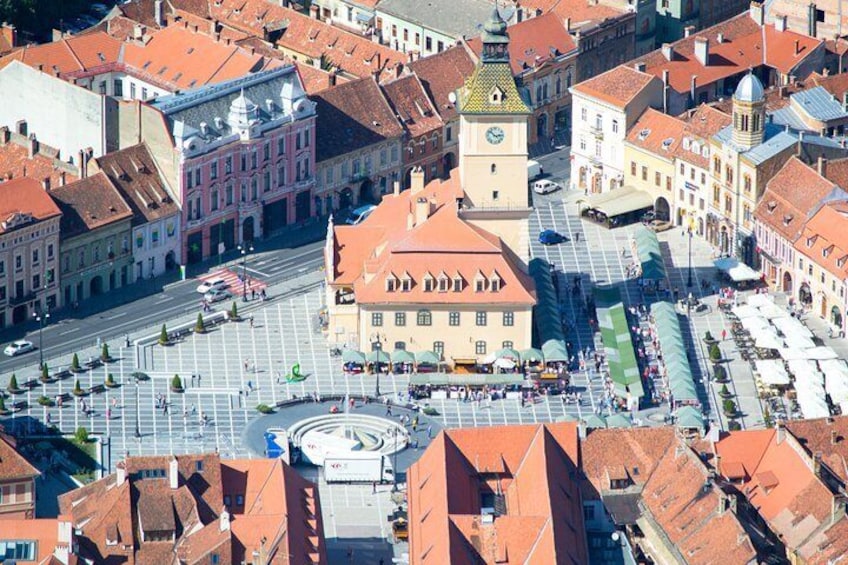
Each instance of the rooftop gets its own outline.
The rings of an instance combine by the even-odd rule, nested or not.
[[[621,65],[599,75],[581,82],[572,87],[573,91],[587,96],[599,99],[622,109],[648,86],[655,78],[648,74],[640,72],[628,66]]]
[[[682,120],[653,109],[649,107],[639,118],[627,135],[627,142],[634,146],[645,150],[655,155],[671,160],[681,146],[686,123]]]
[[[453,0],[449,2],[422,2],[418,0],[380,0],[377,9],[378,13],[385,13],[424,27],[428,29],[434,30],[458,39],[462,37],[468,38],[478,35],[482,24],[488,20],[492,10],[492,3],[485,0]]]
[[[131,219],[134,214],[119,192],[104,173],[98,173],[64,186],[51,189],[49,194],[61,210],[62,216],[60,227],[63,239],[71,238],[96,229],[124,220]]]
[[[16,479],[23,479],[32,478],[40,475],[40,472],[23,457],[18,453],[5,434],[0,433],[0,482],[10,481]],[[5,200],[5,196],[0,191],[0,203]],[[4,527],[0,529],[0,534],[3,534],[6,522],[3,520]],[[0,187],[4,187],[7,183],[2,183]]]
[[[59,208],[44,189],[39,181],[28,177],[22,177],[0,183],[0,233],[5,233],[12,230],[16,227],[32,220],[39,221],[58,216],[62,213]]]
[[[439,115],[435,110],[420,80],[416,75],[412,74],[382,84],[382,88],[389,103],[395,112],[397,117],[412,138],[422,135],[441,128],[443,123]]]
[[[433,102],[436,109],[444,121],[449,121],[457,117],[456,93],[458,89],[462,87],[466,78],[471,75],[475,67],[475,63],[464,45],[456,45],[436,54],[410,62],[408,68],[416,74]],[[454,101],[451,100],[453,94]]]

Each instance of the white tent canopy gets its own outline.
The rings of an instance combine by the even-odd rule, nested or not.
[[[732,258],[723,258],[714,261],[714,265],[720,270],[726,272],[731,279],[735,282],[753,281],[761,279],[761,275],[746,264],[740,262],[736,259]]]
[[[825,391],[830,395],[833,402],[841,405],[848,402],[848,366],[843,360],[837,359],[823,360],[818,363],[819,367],[825,376]]]
[[[785,341],[788,347],[807,350],[810,350],[816,347],[814,342],[808,337],[802,335],[794,334],[789,334],[785,336]]]
[[[761,308],[765,306],[774,304],[773,298],[767,294],[752,294],[747,300],[748,305],[757,308]]]
[[[756,368],[762,382],[769,385],[787,385],[791,382],[789,375],[785,369],[783,361],[779,360],[756,360]]]
[[[755,342],[755,347],[763,349],[779,349],[785,347],[784,340],[776,335],[776,331],[772,328],[768,328],[756,333]]]
[[[749,317],[747,318],[743,318],[739,321],[742,325],[748,332],[753,333],[760,332],[766,330],[770,327],[768,320],[762,317]]]
[[[795,348],[789,347],[779,349],[779,354],[782,359],[786,361],[799,360],[807,360],[808,358],[806,350]]]
[[[792,317],[784,317],[772,320],[772,322],[785,336],[794,335],[800,335],[805,337],[812,338],[813,336],[812,332],[798,320]]]
[[[747,304],[737,306],[732,309],[732,313],[736,315],[739,319],[752,318],[761,318],[763,317],[760,311],[755,307]]]

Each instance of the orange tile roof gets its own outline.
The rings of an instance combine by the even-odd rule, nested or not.
[[[58,166],[56,160],[41,153],[36,153],[30,159],[28,149],[12,141],[0,146],[0,180],[7,180],[22,177],[29,177],[40,182],[45,179],[49,178],[51,187],[61,186],[63,177],[66,184],[75,181],[78,177],[67,170]]]
[[[0,220],[4,221],[12,215],[17,213],[30,214],[37,220],[43,220],[61,215],[60,209],[43,188],[40,182],[32,178],[22,177],[0,183]],[[0,233],[6,231],[0,226]]]
[[[581,28],[588,25],[593,25],[608,19],[619,17],[628,13],[623,6],[619,8],[605,4],[583,0],[560,0],[553,6],[552,11],[561,18],[571,18],[571,28]]]
[[[765,64],[778,70],[784,74],[789,74],[817,48],[822,44],[821,40],[791,31],[777,32],[772,24],[761,28],[746,12],[716,25],[673,43],[674,56],[669,62],[660,49],[636,59],[631,64],[645,63],[646,72],[661,79],[664,70],[669,70],[669,84],[676,92],[689,92],[691,77],[697,76],[697,85],[701,87]],[[705,38],[709,40],[709,66],[702,65],[694,55],[695,38]],[[795,41],[798,41],[799,51],[795,53]],[[718,41],[718,34],[722,34],[722,42]]]
[[[3,435],[0,435],[0,482],[15,479],[22,479],[36,477],[41,473],[21,455],[19,454],[11,444],[7,442]],[[0,202],[4,202],[6,195],[0,192]],[[5,218],[5,214],[0,214],[0,217]],[[4,186],[0,183],[0,187]]]
[[[175,24],[148,35],[149,39],[142,43],[130,41],[125,44],[123,61],[129,73],[169,90],[186,89],[240,77],[249,73],[276,67],[283,64],[275,59],[267,59],[235,45],[215,40],[201,33],[194,32],[182,25]]]
[[[410,62],[408,68],[418,76],[442,118],[446,122],[452,120],[458,116],[456,105],[451,99],[451,94],[456,92],[473,72],[476,65],[465,45],[458,45],[449,48],[437,54]]]
[[[413,74],[385,82],[381,85],[388,101],[402,125],[409,135],[414,138],[442,128],[443,123],[431,102],[421,82],[417,76]]]
[[[574,51],[576,47],[569,33],[565,28],[563,19],[551,12],[526,20],[508,27],[510,64],[514,75],[519,75],[529,69],[543,66],[548,62],[563,54]],[[468,41],[468,45],[479,58],[482,52],[482,41],[479,36]]]
[[[534,283],[519,267],[518,261],[499,239],[459,218],[456,198],[459,183],[458,174],[455,170],[448,181],[434,180],[421,193],[414,195],[408,190],[396,195],[386,195],[380,205],[364,222],[356,226],[338,226],[334,228],[335,271],[332,284],[353,284],[358,303],[450,303],[535,305]],[[463,280],[462,290],[454,293],[452,283],[448,292],[425,291],[424,279],[428,274],[435,279],[443,272],[451,280],[458,274]],[[414,215],[415,203],[420,197],[428,200],[432,212],[426,221],[410,229],[410,216]],[[501,281],[500,291],[476,292],[473,281],[479,272],[486,278],[497,276]],[[410,292],[386,291],[386,278],[399,279],[406,275],[413,280]]]
[[[711,106],[702,104],[689,114],[685,121],[683,133],[684,138],[689,138],[690,142],[698,140],[701,151],[705,147],[709,147],[709,139],[725,127],[731,124],[732,120],[731,116]],[[680,143],[675,153],[675,157],[704,169],[709,169],[709,158],[704,156],[702,152],[697,153],[693,151],[694,144],[687,149]]]
[[[623,467],[634,484],[641,485],[647,481],[675,438],[674,430],[670,427],[658,428],[612,429],[595,429],[589,432],[586,438],[580,443],[581,457],[581,467],[588,480],[596,489],[591,498],[597,498],[597,494],[609,489],[608,469]]]
[[[795,249],[801,254],[806,256],[812,261],[832,274],[840,281],[848,280],[848,194],[841,203],[829,203],[819,208],[807,222],[799,238],[794,243]]]
[[[572,88],[576,92],[604,101],[622,109],[651,83],[655,78],[648,74],[637,71],[629,66],[621,65],[592,78],[579,83]]]
[[[53,188],[48,192],[62,212],[61,229],[63,239],[75,236],[119,221],[131,219],[133,215],[132,211],[119,192],[104,173],[100,172],[62,187]]]
[[[754,216],[757,221],[784,237],[791,243],[796,241],[801,234],[809,215],[814,209],[834,188],[833,182],[821,177],[816,170],[805,164],[796,157],[791,157],[781,169],[768,183],[765,191],[755,209]],[[806,190],[797,190],[797,186],[804,186]]]
[[[631,144],[657,156],[671,160],[675,155],[682,142],[685,125],[684,121],[656,110],[648,108],[640,117],[629,132],[626,139]]]
[[[28,46],[13,52],[0,60],[0,69],[12,60],[18,60],[30,66],[51,74],[58,74],[64,78],[78,77],[105,71],[110,66],[119,62],[122,43],[101,30],[62,39],[54,42]]]
[[[826,167],[825,177],[843,189],[848,191],[848,158],[839,159],[829,160]]]
[[[572,423],[530,426],[507,426],[496,428],[469,428],[445,431],[439,434],[425,453],[408,471],[408,483],[410,538],[410,562],[415,563],[437,563],[468,564],[480,562],[584,563],[588,560],[583,529],[582,512],[573,472],[578,455],[576,425]],[[502,492],[505,499],[506,514],[494,518],[491,524],[482,523],[479,491]]]

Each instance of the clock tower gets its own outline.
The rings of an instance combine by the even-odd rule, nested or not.
[[[483,26],[481,58],[471,77],[459,91],[458,104],[460,119],[459,150],[459,172],[464,195],[462,213],[464,218],[497,235],[522,259],[529,260],[528,220],[530,208],[528,193],[527,155],[527,123],[530,110],[521,97],[513,77],[509,59],[507,25],[501,17],[496,4],[491,17]]]

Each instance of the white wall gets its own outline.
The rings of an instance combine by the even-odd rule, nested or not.
[[[15,124],[20,120],[26,120],[29,133],[35,133],[39,140],[61,151],[61,159],[67,161],[71,155],[76,163],[78,150],[92,147],[95,157],[103,155],[105,151],[104,99],[100,95],[30,67],[16,60],[0,70],[0,91],[2,98],[0,105],[0,125],[5,125],[15,132]]]

